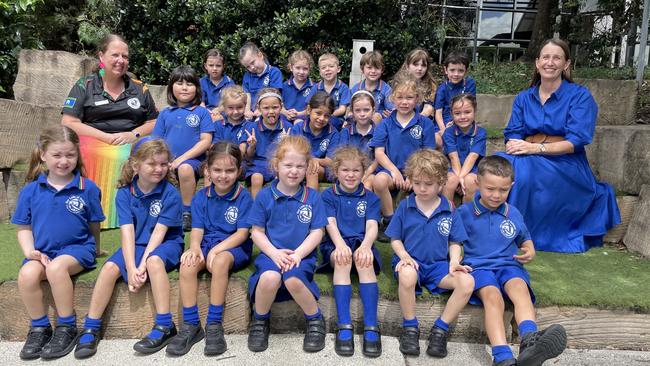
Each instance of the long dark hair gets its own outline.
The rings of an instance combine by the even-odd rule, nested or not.
[[[199,77],[195,70],[191,67],[186,65],[182,65],[175,68],[170,75],[169,81],[167,87],[167,100],[169,105],[176,105],[177,101],[173,93],[173,86],[175,82],[180,81],[185,81],[194,84],[196,88],[194,99],[191,101],[191,105],[200,105],[202,98],[202,94]]]

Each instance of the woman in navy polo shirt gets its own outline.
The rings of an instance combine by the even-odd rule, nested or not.
[[[604,234],[612,227],[620,222],[620,216],[613,189],[608,184],[597,182],[589,166],[584,147],[590,143],[594,135],[598,108],[596,102],[587,88],[572,82],[570,75],[571,60],[567,43],[558,39],[549,39],[542,44],[535,61],[536,69],[529,89],[522,91],[514,100],[511,119],[504,132],[506,144],[506,157],[512,162],[515,170],[515,182],[508,201],[518,208],[530,230],[536,249],[544,251],[565,252],[573,253],[586,251],[593,246],[601,245]]]

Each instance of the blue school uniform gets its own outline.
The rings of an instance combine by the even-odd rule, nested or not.
[[[321,159],[323,158],[330,157],[339,144],[339,132],[330,124],[321,131],[319,135],[315,136],[309,126],[310,122],[308,118],[306,120],[296,123],[291,129],[290,134],[293,135],[303,136],[307,138],[311,145],[311,152],[313,157]]]
[[[38,176],[36,180],[26,185],[21,191],[17,200],[16,208],[11,220],[12,224],[31,226],[34,242],[34,248],[52,259],[62,255],[69,255],[75,258],[84,269],[95,268],[95,239],[90,230],[90,224],[94,222],[99,223],[105,219],[101,206],[101,192],[95,183],[76,172],[72,181],[63,188],[58,191],[47,182],[47,175],[43,173]],[[23,264],[30,260],[24,259]]]
[[[588,89],[580,85],[563,80],[559,88],[542,105],[539,95],[539,86],[532,87],[518,94],[514,101],[512,114],[509,123],[504,132],[506,142],[511,139],[520,139],[540,133],[548,135],[562,136],[574,146],[574,152],[561,155],[502,155],[512,162],[516,179],[508,200],[521,211],[530,230],[536,249],[544,251],[565,252],[583,252],[594,246],[602,245],[602,238],[610,228],[620,223],[620,215],[612,187],[605,183],[597,182],[589,165],[584,147],[591,143],[595,130],[598,107]]]
[[[245,73],[243,77],[242,86],[245,92],[251,94],[251,110],[255,110],[257,102],[258,92],[263,88],[276,88],[280,90],[282,89],[283,77],[281,71],[276,67],[266,64],[265,68],[261,75],[253,74],[247,71]]]
[[[332,98],[335,105],[335,109],[342,105],[349,105],[351,100],[351,95],[350,90],[347,85],[340,80],[337,80],[332,89],[328,93]],[[344,120],[344,116],[338,117],[331,116],[330,119],[330,123],[338,130],[340,130],[343,124]],[[313,85],[312,90],[312,95],[319,91],[327,92],[324,81],[321,81]]]
[[[380,208],[381,210],[380,201],[377,195],[372,192],[367,190],[360,184],[356,191],[351,193],[347,192],[341,188],[338,182],[335,185],[325,190],[322,194],[322,198],[324,205],[327,218],[332,217],[336,219],[338,229],[343,239],[353,252],[360,246],[366,235],[366,222],[372,219],[378,223],[381,217]],[[330,238],[326,237],[319,247],[322,259],[322,263],[319,269],[333,270],[333,266],[330,262],[330,257],[335,248],[334,244]],[[373,244],[372,249],[374,260],[374,269],[376,274],[380,273],[381,265],[381,258],[379,252]]]
[[[311,96],[314,93],[312,88],[314,84],[309,78],[300,88],[297,87],[293,78],[290,78],[282,84],[282,96],[284,108],[287,110],[292,109],[299,111],[304,111]]]
[[[200,84],[202,92],[202,101],[206,107],[210,110],[219,106],[220,101],[221,97],[221,91],[226,87],[233,85],[235,85],[234,81],[224,74],[222,78],[218,84],[214,84],[210,79],[209,75],[206,75],[200,79]]]
[[[270,169],[269,164],[269,160],[275,148],[276,144],[283,132],[287,134],[290,132],[292,125],[284,119],[280,118],[274,128],[269,128],[264,125],[260,116],[255,121],[247,122],[243,128],[250,133],[255,130],[256,139],[255,152],[253,157],[249,162],[246,173],[246,179],[255,173],[259,173],[263,175],[265,182],[272,180],[276,175]],[[246,133],[241,133],[240,143],[246,143],[248,136]]]
[[[223,119],[214,122],[215,127],[215,131],[213,137],[212,144],[216,143],[220,141],[229,141],[235,144],[239,144],[242,138],[242,136],[247,137],[244,131],[245,125],[250,120],[243,119],[240,123],[236,124],[231,123],[225,114],[226,113],[222,113]],[[244,142],[246,139],[244,137]]]
[[[435,149],[436,145],[433,125],[430,120],[416,113],[404,128],[397,120],[397,112],[393,111],[389,117],[383,119],[381,123],[377,125],[374,135],[369,144],[370,148],[384,147],[386,154],[394,165],[403,173],[407,159],[414,151],[424,148],[428,148]],[[384,172],[390,175],[386,168],[379,166],[377,172]]]
[[[297,193],[292,196],[286,196],[277,189],[278,180],[274,180],[270,185],[262,189],[256,197],[249,218],[250,225],[264,228],[266,235],[273,246],[279,249],[286,249],[295,250],[302,243],[312,230],[321,229],[327,225],[327,220],[321,199],[317,191],[302,185]],[[292,277],[297,277],[302,281],[317,299],[320,293],[317,284],[312,278],[316,268],[317,254],[315,249],[314,251],[301,260],[300,266],[282,274],[283,282]],[[261,275],[266,271],[273,271],[280,272],[280,270],[267,255],[262,252],[257,257],[254,262],[256,269],[249,281],[249,295],[252,303],[254,301],[255,289]],[[292,298],[283,284],[276,296],[276,301],[284,301]]]
[[[446,129],[445,130],[442,137],[444,150],[445,154],[448,155],[453,152],[457,152],[461,166],[461,168],[470,153],[475,153],[479,155],[470,173],[477,173],[478,162],[486,155],[487,143],[487,133],[485,129],[479,126],[474,122],[466,134],[458,127],[454,125]],[[451,171],[451,166],[448,170]]]
[[[239,229],[250,229],[248,218],[253,202],[249,192],[241,185],[236,183],[228,193],[223,196],[219,196],[212,185],[204,188],[195,194],[192,201],[192,228],[204,229],[201,249],[206,259],[210,250],[232,235]],[[233,272],[245,267],[250,262],[252,251],[252,242],[249,237],[240,246],[226,250],[234,257]]]
[[[436,92],[435,100],[433,105],[435,110],[442,109],[443,120],[445,124],[453,120],[451,113],[451,101],[455,95],[466,93],[469,94],[476,95],[476,85],[474,79],[468,76],[463,79],[463,80],[456,84],[452,83],[451,81],[447,80],[439,86]]]
[[[144,193],[137,187],[137,175],[130,184],[119,188],[116,197],[119,226],[133,224],[135,235],[135,265],[139,265],[145,250],[150,240],[155,226],[159,223],[168,227],[162,243],[148,255],[157,256],[162,259],[168,272],[178,267],[184,246],[184,241],[182,227],[182,203],[179,191],[167,180],[161,181],[150,193]],[[119,268],[123,279],[128,283],[128,275],[121,247],[107,260],[116,264]]]
[[[448,248],[450,242],[461,243],[467,240],[467,236],[458,212],[453,210],[452,204],[443,196],[439,195],[440,201],[439,205],[429,217],[425,216],[416,205],[415,194],[411,194],[405,199],[401,201],[385,233],[392,239],[401,240],[405,249],[409,254],[419,265],[418,274],[418,283],[416,289],[416,294],[421,294],[421,287],[425,287],[432,293],[439,293],[447,291],[438,287],[441,280],[449,273]],[[394,254],[391,263],[393,271],[401,259]],[[398,273],[394,272],[395,277],[398,278]]]
[[[350,91],[352,95],[356,92],[360,90],[365,90],[371,92],[375,100],[375,111],[380,114],[386,110],[394,110],[394,104],[388,99],[392,92],[390,85],[382,80],[378,80],[378,86],[373,90],[366,90],[366,81],[365,79],[353,85]]]
[[[369,144],[375,133],[375,126],[371,124],[369,131],[364,135],[358,132],[355,122],[347,126],[340,131],[339,136],[339,146],[350,145],[354,146],[358,148],[370,156],[372,152]]]

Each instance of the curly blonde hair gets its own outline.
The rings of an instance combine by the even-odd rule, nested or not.
[[[408,159],[406,163],[405,172],[408,178],[413,180],[413,177],[422,176],[433,179],[441,186],[446,185],[449,167],[449,163],[446,157],[441,152],[431,149],[421,149],[414,152]]]
[[[131,154],[122,167],[121,173],[117,183],[118,187],[123,187],[131,184],[135,175],[134,165],[139,164],[143,162],[157,154],[167,154],[170,163],[173,158],[172,154],[164,140],[158,138],[143,142],[139,146],[137,142],[133,144],[132,149],[137,147],[136,151],[132,150]],[[177,182],[173,170],[169,168],[164,179],[168,180],[168,181],[176,186]],[[146,138],[151,138],[147,136]]]
[[[364,172],[370,165],[370,160],[367,154],[362,151],[358,147],[350,145],[346,145],[340,147],[336,149],[332,157],[332,164],[331,173],[335,178],[338,171],[343,161],[358,161],[362,166]]]

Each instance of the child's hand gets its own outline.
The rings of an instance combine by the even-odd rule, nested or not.
[[[400,271],[404,268],[410,266],[412,266],[416,271],[420,268],[418,264],[413,258],[409,256],[408,258],[402,258],[398,263],[395,268],[395,272],[399,272]]]
[[[294,119],[298,116],[298,112],[297,110],[292,108],[292,109],[287,110],[285,115],[289,120],[293,120]]]
[[[252,129],[251,132],[248,132],[248,130],[244,129],[244,133],[245,132],[247,136],[247,140],[246,141],[248,146],[255,146],[257,141],[256,138],[255,133],[255,129]]]
[[[403,191],[407,192],[411,190],[412,188],[412,183],[411,183],[409,178],[406,178],[404,182],[403,189]]]
[[[513,257],[514,259],[523,264],[527,264],[533,260],[536,254],[535,249],[531,247],[522,246],[520,249],[522,253],[523,254],[515,255]]]
[[[50,259],[48,256],[42,253],[40,253],[40,257],[39,260],[41,264],[45,267],[49,264],[51,260]]]
[[[210,110],[211,116],[212,121],[220,121],[224,119],[222,114],[219,112],[218,112],[216,108],[211,111]]]
[[[298,254],[294,252],[288,256],[290,257],[292,262],[291,263],[283,272],[283,273],[288,271],[294,268],[298,268],[300,264],[302,259]]]
[[[290,268],[293,260],[289,255],[294,253],[293,251],[288,249],[276,249],[271,253],[270,258],[283,273]]]
[[[396,169],[394,171],[390,171],[393,181],[395,188],[402,190],[404,189],[404,184],[405,182],[403,177],[400,171]]]
[[[205,259],[201,250],[199,249],[194,249],[190,248],[182,254],[181,259],[181,264],[182,264],[190,266],[195,266],[203,262]]]
[[[127,269],[128,287],[129,291],[135,293],[140,289],[141,285],[139,285],[139,279],[138,281],[137,276],[138,274],[137,269],[132,270],[134,271],[128,271]]]
[[[219,248],[219,246],[215,246],[209,251],[206,260],[206,268],[212,268],[212,263],[217,255],[222,252],[222,250],[217,248]]]
[[[350,248],[346,245],[344,246],[336,247],[334,251],[332,253],[332,257],[334,258],[334,262],[338,265],[347,265],[351,263],[352,256],[352,252]]]
[[[382,116],[385,118],[389,117],[391,115],[392,111],[393,110],[385,110],[382,112]]]
[[[252,111],[248,110],[247,109],[244,113],[245,118],[251,120],[249,119],[253,119],[255,117],[255,113]]]
[[[179,166],[184,160],[181,160],[180,157],[171,162],[170,165],[170,169],[176,170]]]
[[[457,272],[468,273],[472,271],[471,267],[466,265],[462,265],[456,262],[450,262],[449,271],[450,276],[454,276]]]
[[[465,178],[467,177],[459,177],[459,186],[461,190],[462,195],[464,196],[466,195]]]
[[[309,160],[307,172],[309,174],[318,174],[320,166],[319,161],[319,159],[313,158]]]
[[[369,247],[361,246],[355,251],[354,256],[355,262],[362,268],[367,268],[373,266],[374,256],[372,251]]]
[[[26,257],[26,259],[33,260],[41,261],[42,255],[43,255],[40,251],[36,250],[33,250],[29,252],[29,253]]]

